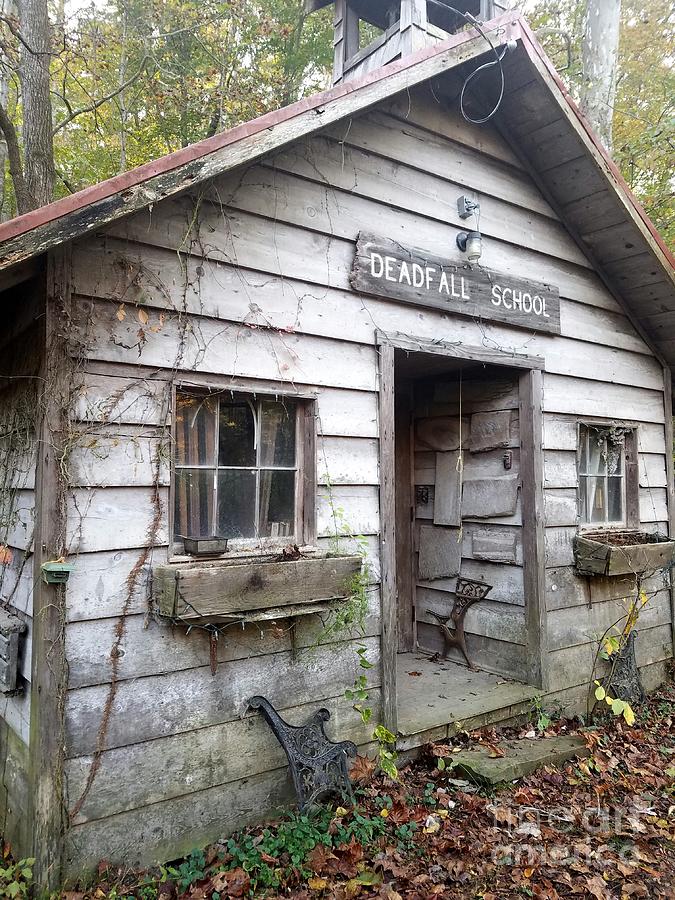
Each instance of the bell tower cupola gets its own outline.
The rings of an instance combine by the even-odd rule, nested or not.
[[[473,20],[487,21],[506,8],[506,3],[495,0],[304,0],[308,14],[334,4],[334,51],[333,84],[356,79],[375,69],[406,56],[423,47],[435,44],[460,30]]]

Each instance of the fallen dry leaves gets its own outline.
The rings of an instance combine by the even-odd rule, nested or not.
[[[454,737],[451,745],[430,744],[418,763],[403,768],[399,785],[375,775],[374,762],[358,756],[351,771],[358,788],[359,810],[334,809],[326,841],[311,848],[301,864],[290,864],[284,852],[261,860],[280,874],[281,888],[268,891],[216,844],[206,852],[206,871],[184,890],[173,882],[157,883],[154,898],[165,900],[241,900],[245,897],[285,897],[294,900],[422,900],[471,898],[475,900],[569,900],[628,900],[632,898],[675,899],[675,687],[671,684],[650,700],[633,728],[614,719],[605,726],[585,729],[565,720],[552,725],[546,733],[583,734],[592,755],[560,770],[544,768],[488,797],[477,787],[438,766],[457,745],[496,748],[499,737],[524,738],[532,727],[504,729],[499,735],[493,728]],[[68,900],[108,899],[114,882],[109,867],[103,864],[96,888],[62,895]],[[116,897],[151,897],[136,888],[142,883],[136,875],[136,882],[115,883]],[[262,827],[244,832],[254,843],[262,839]],[[365,831],[374,822],[380,823],[368,840]]]

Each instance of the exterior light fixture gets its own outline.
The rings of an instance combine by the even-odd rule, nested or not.
[[[482,237],[479,229],[480,215],[480,204],[465,195],[461,195],[457,200],[457,207],[460,218],[464,220],[474,216],[476,221],[475,230],[466,232],[462,232],[457,235],[457,245],[461,252],[466,253],[468,258],[469,263],[475,263],[482,257]]]
[[[482,237],[479,231],[471,231],[469,232],[462,232],[457,235],[457,245],[461,252],[465,252],[470,263],[478,262],[482,255]]]

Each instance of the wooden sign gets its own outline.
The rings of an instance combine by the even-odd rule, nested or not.
[[[501,275],[479,266],[469,267],[426,254],[422,251],[404,247],[395,242],[360,233],[350,281],[354,291],[481,319],[497,321],[532,330],[561,334],[559,290],[548,284],[520,280],[508,275]]]

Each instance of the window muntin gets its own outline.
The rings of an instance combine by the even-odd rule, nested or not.
[[[625,455],[625,433],[601,426],[579,425],[579,511],[580,519],[583,524],[603,525],[623,525],[626,521],[626,478]]]
[[[297,501],[297,403],[229,394],[203,394],[179,392],[176,398],[175,452],[174,459],[174,539],[215,537],[233,539],[296,537]]]

